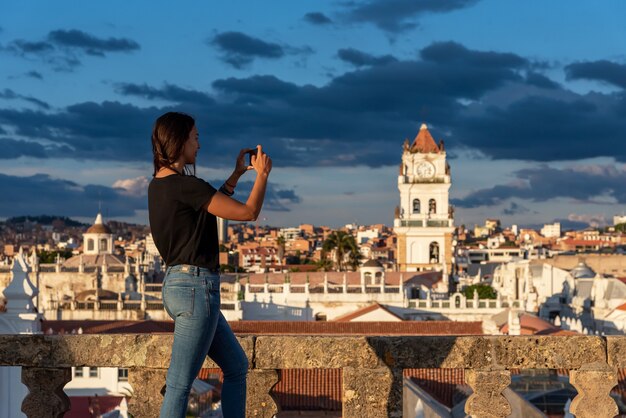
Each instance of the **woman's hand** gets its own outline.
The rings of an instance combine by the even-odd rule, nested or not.
[[[246,160],[246,154],[247,154],[254,150],[254,148],[244,148],[246,149],[241,149],[236,160],[235,173],[239,176],[243,175],[246,171],[254,169],[255,167],[247,165]]]
[[[251,160],[252,168],[260,175],[268,176],[272,168],[272,160],[268,155],[263,152],[261,144],[256,146],[257,150],[256,155],[251,155]]]

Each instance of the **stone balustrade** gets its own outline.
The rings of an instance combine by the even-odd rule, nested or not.
[[[474,390],[466,404],[466,412],[474,417],[506,417],[512,408],[502,393],[511,381],[510,369],[570,369],[571,382],[578,392],[571,405],[571,412],[578,418],[608,418],[617,415],[617,406],[609,394],[617,382],[617,368],[626,368],[626,337],[568,336],[559,337],[539,336],[478,336],[474,337],[432,336],[399,337],[391,336],[240,336],[239,340],[249,359],[247,417],[271,417],[279,410],[269,392],[277,382],[279,369],[341,368],[343,372],[343,418],[398,417],[402,415],[402,374],[404,368],[465,368],[466,383]],[[113,335],[0,335],[0,366],[22,366],[22,381],[30,390],[21,407],[29,418],[62,417],[69,407],[69,401],[62,388],[70,379],[70,368],[74,366],[129,367],[129,382],[135,391],[128,407],[135,418],[153,418],[158,416],[173,335],[117,334]],[[203,367],[217,367],[208,359]]]

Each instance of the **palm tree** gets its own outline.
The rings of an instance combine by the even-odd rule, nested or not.
[[[335,265],[338,271],[344,271],[344,258],[346,254],[358,254],[359,252],[356,242],[353,236],[343,231],[333,231],[327,238],[323,244],[322,249],[327,252],[334,250],[335,257]]]

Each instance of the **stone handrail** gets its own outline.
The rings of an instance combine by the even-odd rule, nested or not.
[[[277,383],[280,369],[343,368],[343,385],[342,416],[347,418],[398,417],[402,416],[402,371],[406,368],[465,368],[466,383],[474,390],[466,404],[466,412],[474,417],[506,417],[512,410],[502,392],[510,384],[510,369],[570,369],[571,382],[578,392],[569,409],[578,418],[608,418],[617,415],[617,406],[609,394],[617,382],[617,369],[626,367],[626,337],[568,336],[555,337],[545,336],[406,336],[240,336],[239,340],[249,359],[247,417],[271,417],[279,410],[270,394],[271,388]],[[22,404],[22,409],[29,418],[62,417],[69,407],[69,400],[63,392],[64,385],[71,380],[71,366],[114,367],[129,368],[129,382],[134,391],[128,407],[135,418],[153,418],[158,416],[173,335],[116,334],[111,335],[0,335],[0,366],[22,366],[22,381],[31,391]],[[203,367],[217,367],[208,359]]]

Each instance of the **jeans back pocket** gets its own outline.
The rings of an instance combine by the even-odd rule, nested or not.
[[[192,316],[194,311],[195,289],[194,287],[177,286],[168,286],[166,285],[163,290],[163,305],[169,316],[173,319],[180,316],[187,317]]]

